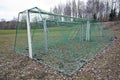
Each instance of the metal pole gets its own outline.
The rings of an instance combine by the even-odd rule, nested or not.
[[[87,21],[87,25],[86,32],[86,41],[90,41],[90,23],[91,22]]]
[[[45,52],[47,55],[48,51],[48,39],[47,30],[46,19],[44,19],[43,22],[44,30],[44,34],[45,46]]]
[[[99,25],[101,24],[96,24],[100,26],[98,26],[100,29],[100,36],[103,36],[103,30],[102,26]]]
[[[62,12],[62,18],[61,16],[62,19],[62,23],[64,20],[63,14]]]
[[[80,41],[82,41],[82,24],[81,22],[80,29]]]
[[[83,42],[84,38],[84,33],[83,24],[81,24],[81,39]]]
[[[88,23],[87,21],[86,32],[86,42],[88,39]]]
[[[90,32],[90,21],[88,21],[88,41],[90,41],[90,35],[91,37]]]
[[[30,11],[26,10],[26,16],[27,20],[26,18],[27,25],[27,29],[28,41],[29,54],[30,59],[31,57],[32,59],[32,49],[31,36],[30,27],[31,29],[30,25],[30,21],[29,12]]]
[[[18,26],[20,17],[19,19],[20,16],[20,12],[18,15],[17,25],[16,26],[16,31],[15,40],[14,47],[14,51],[16,51],[16,46],[18,33]]]

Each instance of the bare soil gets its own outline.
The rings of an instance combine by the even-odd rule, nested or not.
[[[17,54],[13,51],[14,37],[16,35],[0,35],[0,80],[120,80],[120,22],[105,22],[107,23],[102,23],[106,25],[112,30],[116,37],[117,38],[113,40],[110,46],[95,58],[85,65],[79,70],[71,76],[68,76],[60,72],[54,70],[36,61],[24,56]]]

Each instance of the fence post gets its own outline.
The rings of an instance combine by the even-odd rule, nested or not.
[[[81,22],[80,29],[80,41],[83,41],[83,24]]]
[[[86,32],[86,41],[90,41],[90,35],[91,37],[90,32],[90,21],[87,21],[87,25]]]
[[[46,19],[43,19],[44,32],[44,36],[45,44],[45,52],[47,55],[48,51],[48,37],[47,30]]]
[[[104,37],[103,36],[103,30],[102,25],[101,27],[99,23],[100,31],[100,36]]]
[[[28,41],[29,54],[29,57],[32,58],[32,47],[31,38],[31,34],[30,27],[31,29],[30,24],[30,19],[29,12],[30,11],[26,10],[26,16],[27,28]]]

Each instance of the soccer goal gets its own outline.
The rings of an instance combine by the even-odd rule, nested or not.
[[[62,15],[50,13],[42,10],[36,7],[20,12],[18,16],[18,23],[16,29],[15,49],[16,53],[22,54],[23,55],[28,56],[31,58],[39,61],[45,65],[49,65],[48,66],[53,68],[54,69],[64,73],[68,75],[70,75],[72,74],[79,69],[86,63],[96,56],[99,53],[107,47],[110,43],[112,38],[113,38],[113,34],[111,33],[110,33],[109,29],[100,24],[97,20],[90,19],[86,19],[78,18]]]

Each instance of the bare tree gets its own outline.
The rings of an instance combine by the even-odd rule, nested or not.
[[[74,0],[72,2],[71,8],[72,6],[72,15],[73,17],[77,17],[77,8],[76,1]]]
[[[61,16],[64,12],[64,5],[60,4],[58,6],[58,14],[61,14]]]
[[[4,29],[6,25],[6,23],[5,19],[1,19],[0,25],[0,29]]]
[[[67,15],[75,17],[84,18],[90,18],[99,19],[100,21],[105,20],[103,21],[108,21],[109,19],[109,14],[111,13],[112,5],[112,1],[114,0],[88,0],[86,4],[87,5],[83,4],[85,3],[79,0],[71,0],[73,1],[68,1],[66,4],[61,6],[62,5],[58,5],[58,7],[54,7],[53,12],[55,13]],[[114,12],[113,10],[114,14],[117,14],[118,16],[119,18],[120,12],[120,0],[117,0],[117,6],[118,6],[117,10],[118,12],[116,13],[115,9]]]
[[[55,6],[53,10],[54,11],[52,12],[57,14],[58,12],[58,8]]]
[[[71,15],[71,3],[69,2],[67,3],[66,4],[64,10],[64,15],[72,16]]]
[[[5,19],[1,19],[0,24],[0,29],[15,29],[17,24],[17,19],[16,18],[12,18],[14,19],[10,21],[6,21]]]
[[[103,2],[100,2],[99,5],[99,19],[101,22],[104,18],[104,14],[105,6]]]
[[[120,11],[120,0],[118,0],[119,8],[119,13]]]
[[[85,14],[85,5],[83,1],[78,0],[77,8],[78,6],[77,10],[78,8],[77,12],[78,10],[77,15],[79,18],[83,18]]]
[[[92,18],[93,16],[93,10],[94,12],[93,5],[93,0],[88,0],[87,3],[86,8],[87,18]]]

